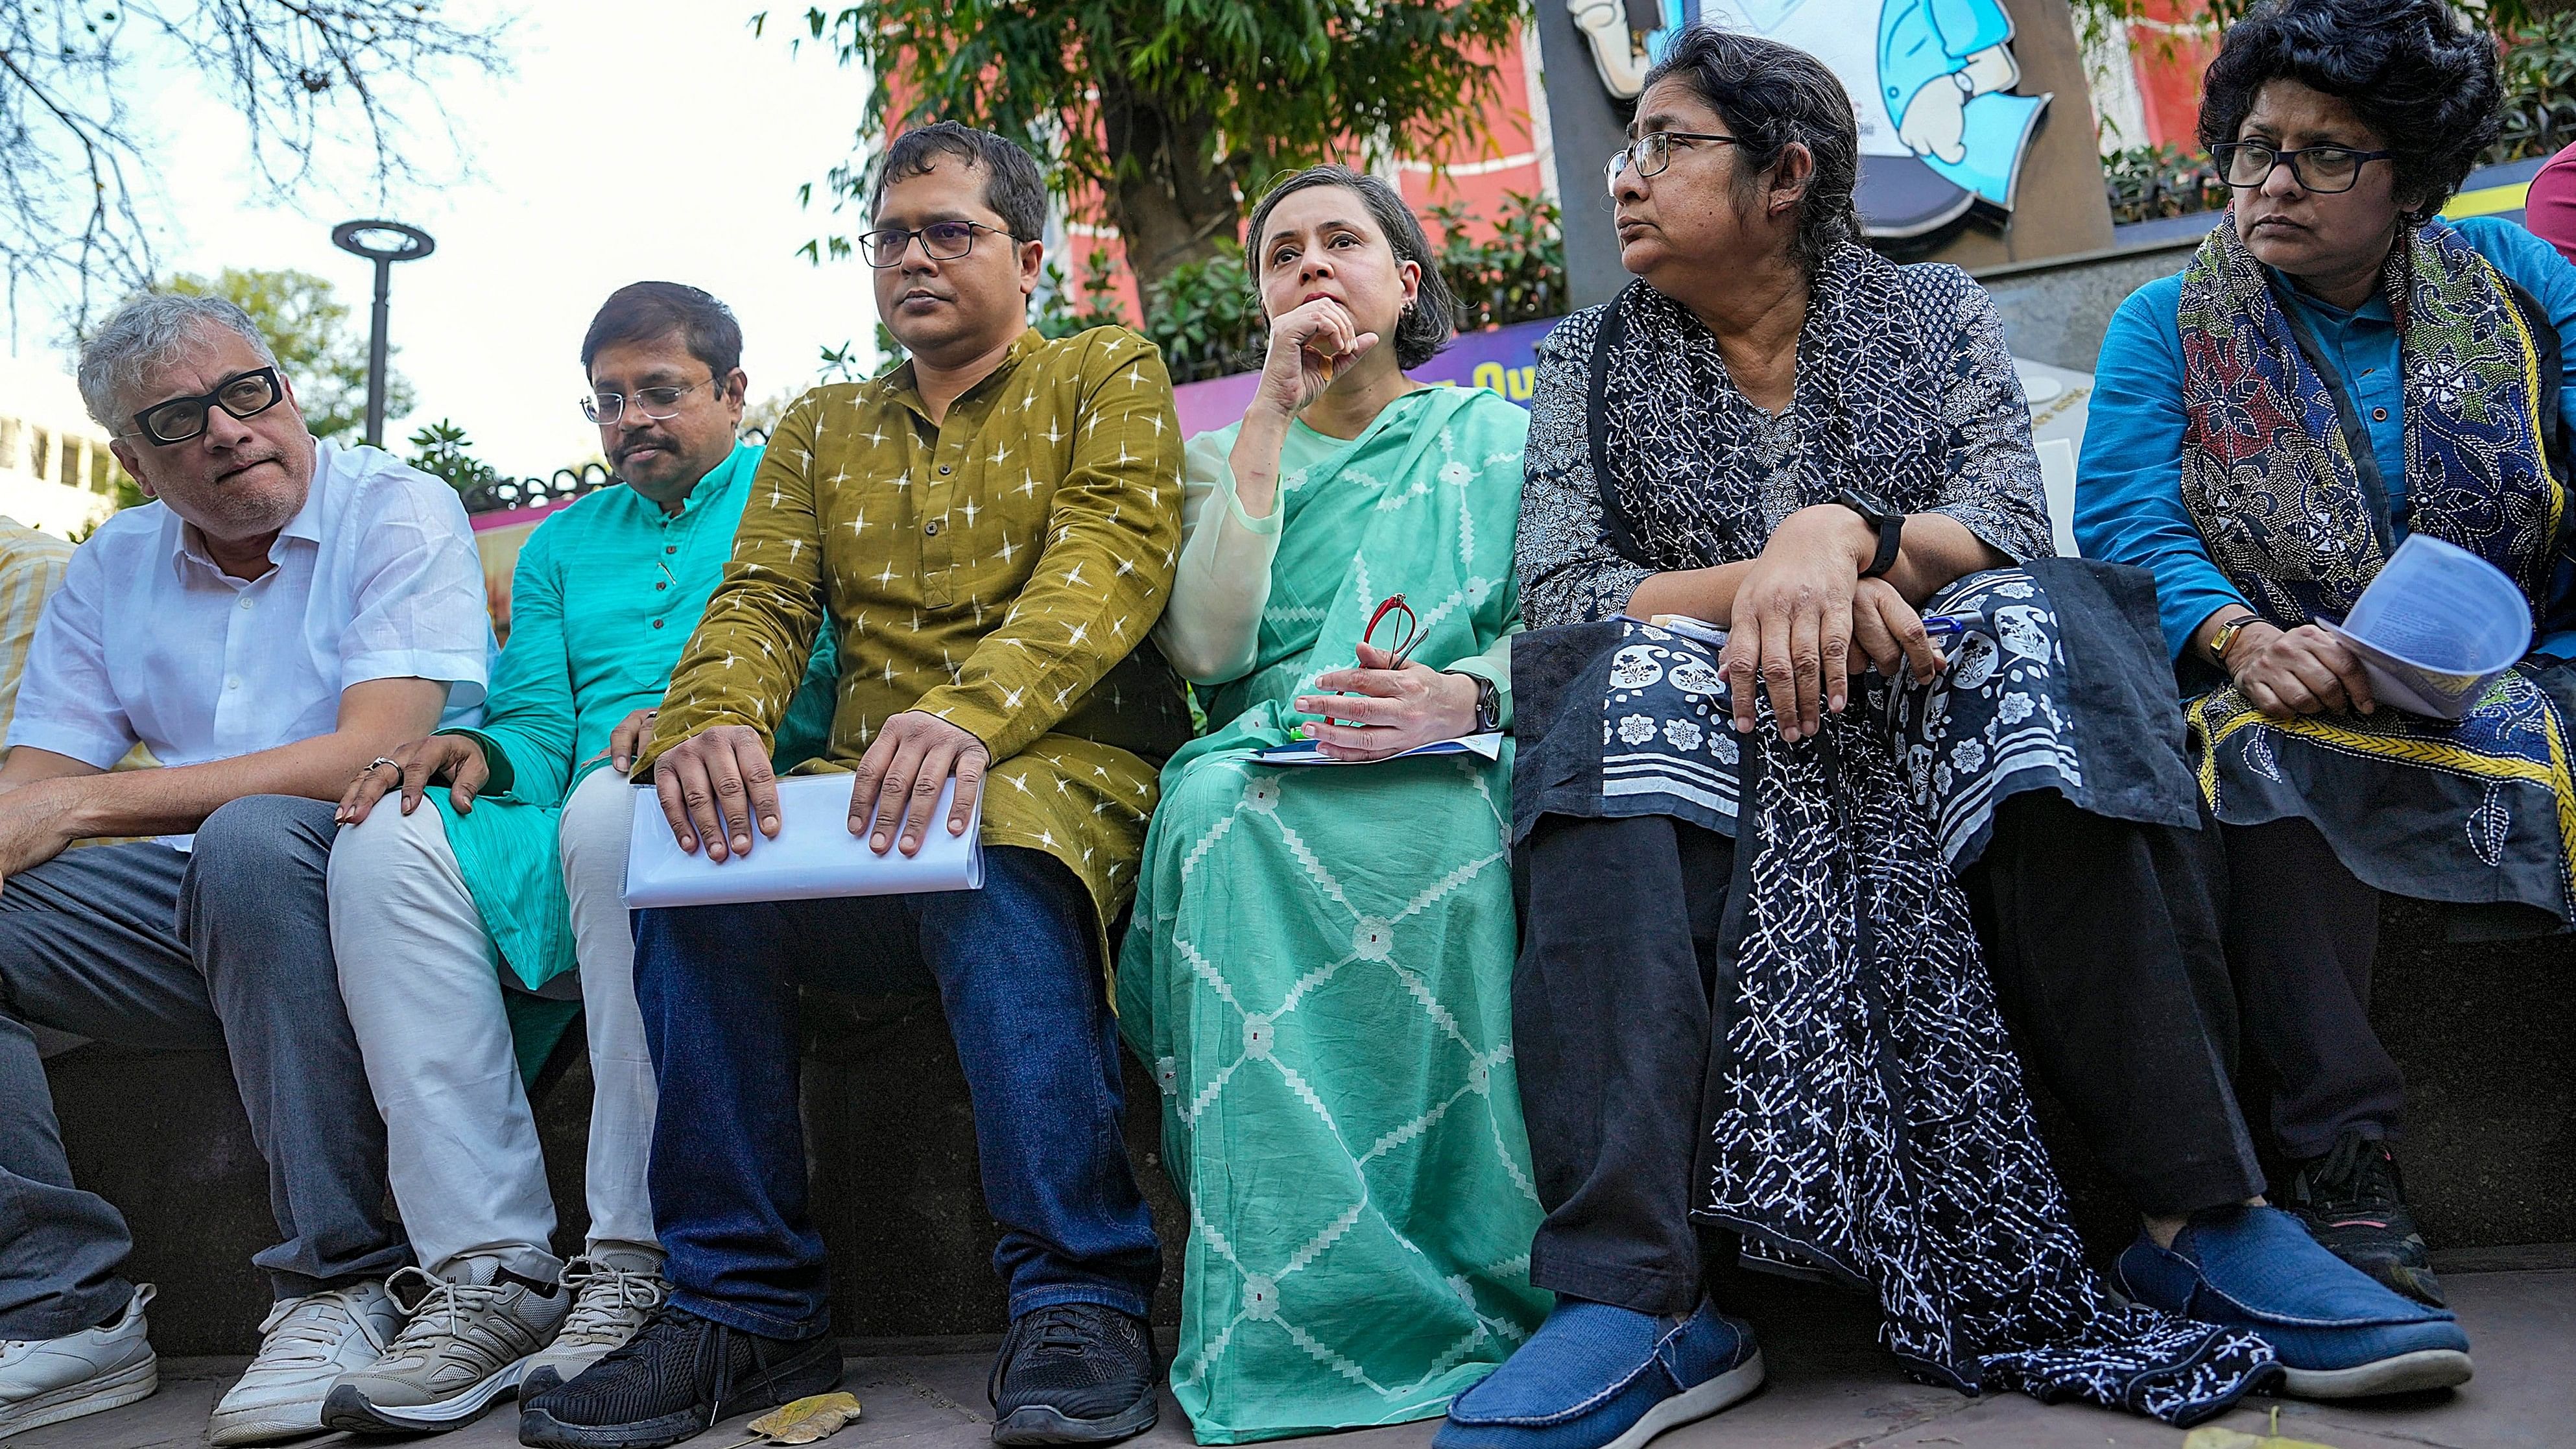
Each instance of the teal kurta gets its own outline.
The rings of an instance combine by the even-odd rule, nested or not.
[[[1279,540],[1250,674],[1202,693],[1213,730],[1168,762],[1118,978],[1122,1028],[1162,1085],[1166,1163],[1192,1209],[1173,1386],[1202,1443],[1234,1442],[1432,1417],[1508,1355],[1544,1315],[1548,1297],[1528,1284],[1529,1245],[1539,1221],[1513,1067],[1508,993],[1516,941],[1506,848],[1511,758],[1440,757],[1353,767],[1278,768],[1251,763],[1251,750],[1291,739],[1294,699],[1323,671],[1355,664],[1355,644],[1381,595],[1404,591],[1428,632],[1415,657],[1437,667],[1483,654],[1518,623],[1512,560],[1527,415],[1485,389],[1425,389],[1393,402],[1356,443],[1293,429],[1282,463]]]
[[[484,791],[460,817],[442,788],[430,792],[509,984],[566,996],[575,959],[556,839],[561,807],[584,776],[603,764],[613,728],[634,710],[656,707],[729,557],[762,450],[743,443],[691,491],[676,517],[625,485],[598,489],[567,504],[532,530],[516,563],[511,598],[511,636],[494,669],[484,720],[478,728],[449,731],[481,741],[493,774]],[[820,642],[778,741],[777,758],[787,765],[819,751],[833,707],[834,659],[828,636]]]

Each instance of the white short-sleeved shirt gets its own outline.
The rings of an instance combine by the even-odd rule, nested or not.
[[[6,739],[108,768],[140,740],[164,766],[192,765],[264,751],[333,731],[342,691],[366,680],[411,677],[449,683],[449,714],[480,707],[487,679],[490,627],[479,560],[460,501],[451,487],[378,449],[322,443],[305,505],[281,531],[268,555],[277,566],[256,581],[229,577],[205,554],[198,531],[158,501],[111,516],[74,555],[37,631]]]

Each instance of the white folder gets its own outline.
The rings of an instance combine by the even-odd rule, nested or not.
[[[636,789],[625,896],[630,909],[981,889],[980,801],[964,835],[951,835],[946,824],[956,785],[952,778],[943,789],[917,854],[907,858],[896,844],[880,855],[871,848],[869,837],[850,834],[847,824],[853,780],[849,773],[789,777],[778,782],[781,829],[775,840],[755,832],[752,851],[717,863],[704,852],[682,853],[652,787]]]

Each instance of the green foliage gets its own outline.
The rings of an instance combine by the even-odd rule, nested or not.
[[[881,137],[912,123],[945,117],[963,118],[1027,145],[1062,196],[1102,207],[1121,231],[1128,262],[1148,288],[1181,261],[1208,260],[1239,231],[1243,196],[1258,178],[1388,147],[1436,161],[1478,153],[1477,122],[1499,89],[1489,52],[1512,41],[1527,11],[1526,0],[1301,0],[1287,4],[1234,0],[871,0],[804,13],[803,35],[872,78],[862,135]],[[854,157],[826,177],[825,195],[865,207],[870,163]],[[846,254],[847,238],[820,238],[806,249],[810,257]]]
[[[1444,235],[1434,262],[1460,304],[1456,324],[1461,331],[1506,325],[1562,315],[1566,307],[1566,266],[1559,207],[1542,196],[1506,192],[1504,215],[1496,219],[1494,236],[1480,243],[1469,236],[1470,220],[1462,202],[1430,208],[1426,216]]]
[[[2576,11],[2551,16],[2510,34],[2502,65],[2505,95],[2499,140],[2481,159],[2490,164],[2548,155],[2576,140]]]
[[[2502,130],[2496,142],[2479,157],[2480,164],[2491,165],[2551,154],[2576,140],[2576,8],[2543,14],[2551,6],[2501,1],[2489,5],[2464,7],[2498,25],[2502,44]],[[2115,224],[2224,209],[2230,197],[2207,155],[2172,145],[2126,147],[2103,158],[2105,184]],[[2079,16],[2134,15],[2134,0],[2077,0]],[[2212,16],[2231,20],[2243,10],[2237,0],[2211,0]]]
[[[1257,367],[1266,321],[1240,248],[1228,242],[1211,258],[1179,264],[1147,287],[1145,334],[1159,347],[1174,384],[1197,381]]]
[[[416,431],[409,439],[414,454],[406,460],[414,467],[442,479],[461,494],[495,481],[499,477],[498,470],[473,456],[471,439],[461,427],[443,418]]]
[[[2102,159],[2105,186],[2114,224],[2225,209],[2230,195],[2209,157],[2171,145],[2130,147]]]
[[[1125,320],[1115,288],[1115,267],[1107,249],[1095,247],[1087,256],[1077,304],[1075,287],[1068,282],[1060,266],[1052,261],[1047,263],[1041,299],[1033,325],[1048,339],[1063,338],[1103,325],[1125,325]]]
[[[169,280],[168,290],[193,295],[219,297],[240,306],[260,329],[293,386],[307,426],[316,437],[354,442],[364,433],[369,341],[364,321],[357,319],[351,306],[338,300],[332,282],[302,271],[227,268],[210,278],[181,273]],[[402,418],[416,405],[412,386],[396,372],[388,381],[387,418]]]

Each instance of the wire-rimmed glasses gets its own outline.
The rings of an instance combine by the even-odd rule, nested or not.
[[[1364,630],[1362,642],[1374,645],[1374,632],[1381,624],[1391,619],[1395,621],[1390,627],[1394,638],[1391,650],[1393,661],[1390,667],[1401,668],[1425,635],[1418,618],[1401,592],[1380,602]]]
[[[969,255],[977,232],[986,232],[1017,237],[1005,229],[972,222],[951,220],[934,222],[918,229],[887,227],[864,233],[858,239],[861,251],[872,268],[890,269],[900,265],[914,238],[920,238],[925,255],[934,261],[956,260]]]
[[[1672,131],[1646,132],[1612,154],[1605,164],[1604,175],[1605,185],[1615,194],[1620,172],[1633,164],[1640,179],[1651,178],[1662,173],[1669,166],[1671,141],[1678,140],[1742,145],[1741,138],[1729,135]]]
[[[657,386],[636,389],[632,394],[601,392],[585,396],[581,401],[582,412],[592,422],[601,426],[613,425],[620,421],[630,400],[635,404],[640,415],[650,421],[661,421],[677,415],[680,399],[699,388],[708,386],[715,380],[711,378],[683,386]]]

